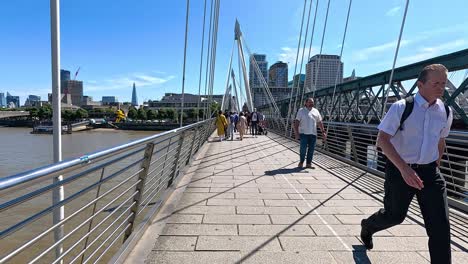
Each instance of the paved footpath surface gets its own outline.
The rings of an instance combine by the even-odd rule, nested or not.
[[[150,228],[141,243],[151,246],[146,254],[137,258],[131,256],[126,262],[165,263],[429,263],[427,238],[417,204],[412,205],[408,216],[403,224],[374,235],[374,250],[366,252],[359,238],[360,221],[382,207],[383,180],[316,152],[314,169],[297,170],[297,144],[274,135],[254,138],[249,136],[243,140],[217,142],[212,137],[178,183],[177,190],[171,197],[172,202],[153,220],[153,225],[161,228]],[[462,218],[451,212],[453,263],[468,263],[467,249],[468,245],[466,216]],[[149,242],[149,236],[155,237]]]

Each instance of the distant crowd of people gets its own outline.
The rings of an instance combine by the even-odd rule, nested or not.
[[[229,139],[234,141],[235,133],[239,132],[239,139],[243,141],[244,135],[251,133],[250,134],[254,137],[267,133],[266,129],[266,125],[265,116],[254,108],[253,112],[246,111],[238,112],[240,113],[235,112],[219,111],[216,119],[217,133],[220,141]]]

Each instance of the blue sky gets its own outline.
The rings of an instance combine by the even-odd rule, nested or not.
[[[81,67],[77,80],[84,80],[84,93],[99,101],[103,95],[116,95],[120,101],[130,101],[132,83],[136,81],[139,100],[158,99],[166,92],[181,92],[186,0],[159,1],[153,0],[62,0],[61,5],[61,68],[74,72]],[[39,94],[46,100],[51,85],[49,0],[2,1],[0,5],[0,91],[21,96],[22,104],[28,94]],[[250,49],[254,52],[266,54],[270,65],[279,60],[289,62],[290,78],[293,71],[298,42],[301,16],[304,0],[221,0],[214,93],[223,93],[230,53],[233,43],[234,21],[238,18]],[[390,69],[406,0],[354,0],[343,54],[344,75],[348,76],[354,68],[359,77]],[[423,1],[411,1],[397,65],[404,65],[432,57],[468,48],[468,22],[466,18],[467,0],[451,0],[449,5],[445,1],[427,0]],[[198,93],[198,83],[204,0],[191,0],[190,5],[189,30],[186,78],[186,92]],[[331,0],[329,21],[325,37],[323,54],[339,54],[346,16],[348,1],[340,0]],[[312,54],[319,51],[327,0],[320,0]]]

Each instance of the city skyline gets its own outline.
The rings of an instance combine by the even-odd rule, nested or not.
[[[78,78],[83,81],[84,94],[98,98],[113,94],[122,101],[131,101],[131,83],[137,83],[140,102],[161,98],[165,92],[181,92],[183,44],[183,33],[185,29],[185,2],[168,2],[112,3],[106,0],[97,2],[85,0],[75,2],[63,1],[61,5],[61,68],[73,71],[81,68]],[[45,99],[51,91],[49,13],[48,1],[25,0],[4,3],[0,12],[0,33],[5,40],[1,45],[0,54],[2,58],[0,92],[20,96],[23,103],[28,95],[38,95]],[[273,4],[268,0],[251,1],[221,2],[214,94],[223,92],[233,37],[234,21],[238,17],[245,38],[252,52],[266,55],[269,62],[283,61],[289,65],[289,81],[293,76],[303,5],[303,1],[279,1]],[[342,59],[344,66],[343,76],[349,76],[354,68],[360,77],[391,69],[392,62],[405,1],[393,1],[353,2],[349,26]],[[401,66],[466,48],[468,44],[468,23],[462,19],[465,2],[461,0],[453,0],[449,6],[435,1],[427,1],[423,4],[411,2],[409,8],[397,65]],[[203,1],[190,1],[189,38],[187,54],[186,92],[197,94],[200,57],[203,10]],[[334,15],[329,17],[322,54],[339,54],[340,46],[346,15],[347,5],[337,1],[331,1],[330,11]],[[320,1],[311,57],[319,52],[326,5],[326,1]],[[262,9],[269,15],[257,16],[256,10]],[[441,19],[439,14],[451,14]],[[202,95],[204,92],[204,76],[202,82]],[[304,62],[302,74],[305,70],[306,58]],[[20,13],[26,16],[16,16]]]

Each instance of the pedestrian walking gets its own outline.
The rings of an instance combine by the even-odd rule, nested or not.
[[[254,108],[254,110],[251,114],[251,134],[254,136],[252,137],[257,137],[258,129],[258,128],[259,115],[256,108]]]
[[[326,140],[326,132],[323,125],[321,116],[319,112],[314,106],[314,101],[311,97],[305,100],[305,106],[298,111],[296,117],[294,121],[294,126],[295,136],[296,140],[300,140],[300,160],[298,166],[301,169],[305,160],[306,160],[306,168],[314,168],[312,165],[313,155],[317,137],[317,124],[320,128],[323,136],[323,140]],[[306,151],[307,153],[307,159],[306,156]]]
[[[228,124],[226,119],[221,110],[220,110],[216,119],[216,123],[218,138],[219,136],[219,141],[221,141],[223,140],[225,136],[225,132]]]
[[[228,120],[229,121],[228,130],[228,138],[232,139],[231,140],[231,142],[234,138],[235,121],[236,117],[235,118],[235,113],[231,112],[230,113]]]
[[[239,131],[240,139],[241,140],[243,140],[243,137],[246,131],[247,125],[247,120],[243,112],[241,112],[239,116],[239,119],[237,125],[237,130]]]
[[[415,96],[397,101],[390,108],[378,127],[379,131],[376,145],[381,148],[386,158],[384,209],[379,210],[368,218],[361,221],[361,239],[367,249],[373,249],[372,234],[399,224],[403,222],[407,214],[409,206],[415,194],[416,195],[421,211],[429,240],[428,243],[431,263],[451,263],[450,230],[446,185],[444,180],[438,168],[445,148],[445,139],[449,134],[453,116],[452,111],[439,99],[444,93],[447,82],[447,68],[440,64],[433,64],[426,67],[421,71],[417,80],[418,91]]]

